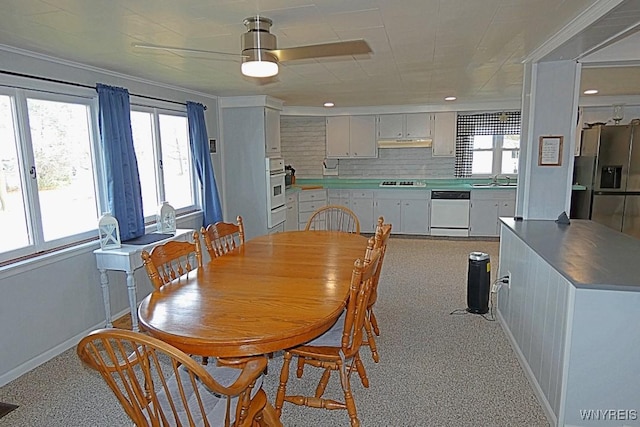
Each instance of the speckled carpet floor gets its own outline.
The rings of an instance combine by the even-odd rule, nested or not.
[[[474,250],[490,253],[493,279],[497,273],[499,244],[494,241],[407,239],[394,237],[390,241],[380,282],[379,297],[375,309],[382,335],[377,340],[381,361],[373,364],[368,347],[361,350],[371,387],[364,389],[355,373],[351,382],[362,427],[381,426],[549,426],[545,416],[499,324],[474,314],[450,315],[453,310],[466,308],[468,254]],[[0,389],[0,401],[21,406],[0,419],[0,426],[132,426],[130,421],[98,374],[83,367],[71,349]],[[305,408],[286,403],[281,417],[285,426],[349,426],[347,412]],[[306,367],[303,379],[289,378],[288,391],[312,392],[320,375],[313,367]],[[264,387],[273,403],[281,364],[281,356],[277,355],[271,360]],[[327,396],[342,397],[336,376],[331,378]]]

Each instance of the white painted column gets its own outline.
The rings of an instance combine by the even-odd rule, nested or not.
[[[526,219],[555,219],[564,211],[568,215],[570,210],[573,167],[573,158],[579,93],[580,73],[580,64],[573,60],[531,63],[525,65],[523,92],[521,145],[516,213]],[[539,142],[541,136],[563,136],[563,141],[560,166],[539,166]]]

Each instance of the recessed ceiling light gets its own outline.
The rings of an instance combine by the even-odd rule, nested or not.
[[[457,98],[454,96],[448,96],[444,98],[446,102],[447,101],[455,101]]]
[[[586,95],[590,95],[597,94],[598,92],[598,90],[594,89],[589,89],[582,92]]]
[[[329,107],[334,107],[335,104],[332,102],[325,102],[324,105],[324,107],[331,108]]]

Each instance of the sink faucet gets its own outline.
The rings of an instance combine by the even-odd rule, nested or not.
[[[499,185],[499,181],[500,179],[504,179],[506,180],[506,184],[509,185],[511,181],[511,177],[507,175],[495,174],[497,175],[493,175],[492,178],[491,184],[494,185]]]

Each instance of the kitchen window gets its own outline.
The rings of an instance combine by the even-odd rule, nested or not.
[[[501,112],[503,113],[459,114],[457,121],[455,176],[464,178],[497,175],[515,176],[518,172],[521,121],[520,112]]]
[[[518,171],[518,164],[520,140],[520,135],[475,135],[473,138],[472,159],[472,176],[501,175],[517,175]]]

